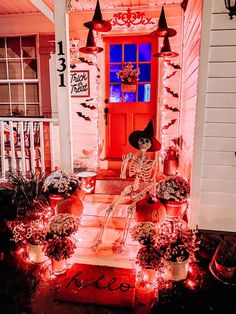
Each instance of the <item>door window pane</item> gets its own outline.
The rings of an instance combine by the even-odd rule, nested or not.
[[[136,53],[137,45],[135,44],[125,44],[124,47],[124,61],[127,62],[136,62]]]
[[[124,102],[135,102],[136,100],[136,92],[133,93],[129,92],[125,92],[124,95]]]
[[[151,44],[149,43],[141,43],[143,44],[139,44],[139,60],[140,62],[144,62],[147,61],[145,62],[151,61]]]
[[[122,62],[122,45],[120,44],[118,45],[110,45],[110,62]]]
[[[24,116],[25,114],[25,109],[24,105],[13,105],[12,108],[12,115],[15,116]]]
[[[151,64],[139,64],[140,72],[139,78],[139,82],[150,82],[151,80]]]
[[[27,104],[27,116],[38,116],[39,114],[39,109],[38,105],[32,104],[34,105],[31,105]]]
[[[116,73],[120,70],[122,69],[122,65],[120,64],[114,64],[116,65],[111,65],[110,68],[110,82],[120,82],[121,80],[117,77]]]
[[[10,58],[20,58],[21,54],[20,53],[20,38],[13,37],[15,38],[7,38],[7,57]]]
[[[8,104],[9,105],[4,104],[0,104],[0,116],[9,116],[10,114],[10,105]]]
[[[21,62],[20,60],[9,60],[8,63],[9,79],[22,79]]]
[[[122,95],[121,88],[121,84],[111,84],[110,87],[110,102],[122,102]]]
[[[150,101],[150,97],[151,85],[149,84],[141,84],[139,85],[138,86],[138,101],[141,102],[148,102]]]

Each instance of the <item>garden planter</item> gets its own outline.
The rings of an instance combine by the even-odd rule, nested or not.
[[[122,82],[121,86],[122,88],[122,92],[136,92],[137,84],[127,84],[129,83],[123,84]]]
[[[27,253],[28,259],[32,262],[36,263],[40,263],[44,262],[46,258],[43,251],[43,245],[36,245],[28,244],[27,247]]]
[[[182,262],[175,262],[168,260],[165,261],[166,265],[165,271],[163,276],[165,280],[171,280],[178,281],[186,279],[188,273],[189,263],[189,257],[188,259]]]
[[[54,274],[56,275],[60,275],[66,272],[66,261],[65,259],[58,261],[57,261],[53,259],[51,260],[52,264],[52,269]]]
[[[187,209],[188,205],[188,200],[180,202],[170,201],[165,201],[163,202],[166,209],[166,217],[167,219],[172,221],[173,220],[176,218],[178,219],[179,218],[182,216],[183,216]]]
[[[49,201],[51,206],[53,210],[55,215],[58,214],[57,209],[57,204],[61,201],[65,199],[65,198],[64,194],[50,194],[49,197]]]

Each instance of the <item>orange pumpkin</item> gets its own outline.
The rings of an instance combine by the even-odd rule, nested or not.
[[[145,198],[137,202],[136,207],[135,214],[135,218],[136,222],[151,222],[156,224],[156,223],[160,224],[164,222],[166,217],[166,210],[164,206],[159,200],[154,200],[151,196],[150,198],[149,193],[147,193]]]
[[[71,196],[70,198],[59,202],[57,206],[58,213],[69,213],[79,218],[82,216],[83,212],[83,205],[82,201],[85,195],[85,192],[81,190],[77,189]]]

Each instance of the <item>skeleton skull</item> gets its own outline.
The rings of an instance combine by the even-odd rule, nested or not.
[[[139,145],[139,149],[142,151],[146,152],[152,145],[151,141],[149,140],[151,139],[145,138],[139,138],[138,143]]]

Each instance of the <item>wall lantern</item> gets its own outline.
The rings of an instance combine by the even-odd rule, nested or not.
[[[236,0],[224,0],[225,2],[225,6],[228,11],[229,9],[229,13],[228,13],[230,17],[230,19],[233,19],[233,16],[236,15]]]

